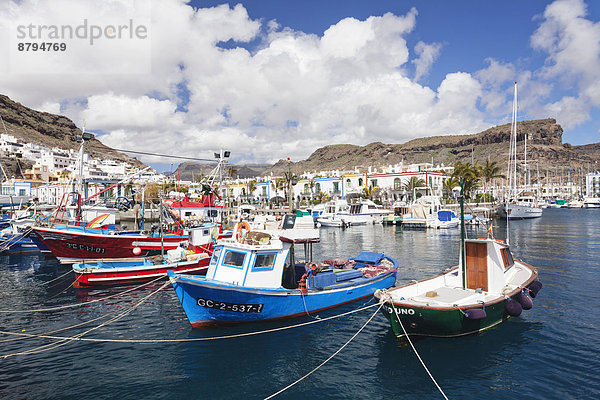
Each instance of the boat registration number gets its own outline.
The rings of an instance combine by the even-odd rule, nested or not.
[[[67,241],[66,246],[66,247],[71,249],[87,251],[87,252],[100,253],[105,253],[105,249],[100,247],[91,246],[73,243],[68,243]]]
[[[208,299],[197,298],[197,305],[203,307],[213,308],[221,310],[236,312],[245,313],[261,313],[264,305],[262,304],[243,304],[223,302],[216,301]]]

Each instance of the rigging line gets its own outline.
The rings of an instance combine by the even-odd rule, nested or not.
[[[403,331],[406,338],[415,354],[430,378],[433,382],[444,398],[446,400],[448,400],[448,398],[432,375],[429,370],[420,356],[406,331],[395,306],[394,305],[390,294],[385,291],[384,292],[389,300],[392,309],[393,309],[397,319]],[[383,305],[386,302],[382,300],[381,304]]]
[[[120,319],[129,314],[151,297],[169,285],[171,281],[167,281],[156,290],[143,298],[131,307],[122,312],[109,320],[104,322],[101,324],[74,336],[66,338],[57,342],[44,345],[26,351],[3,355],[2,358],[7,358],[12,356],[23,355],[36,354],[52,350],[70,343],[75,340],[79,339],[85,335],[93,331],[108,325]]]
[[[361,332],[371,321],[379,311],[383,305],[382,302],[377,309],[359,330],[345,343],[340,348],[324,361],[312,370],[294,382],[284,388],[273,394],[265,398],[265,400],[268,400],[280,394],[303,380],[315,372],[342,351],[352,340],[358,336]]]
[[[41,312],[52,311],[83,306],[102,301],[130,292],[151,284],[159,280],[164,279],[164,277],[160,276],[155,279],[150,281],[126,290],[101,298],[82,303],[78,303],[67,305],[47,308],[27,310],[0,310],[0,313],[20,313]]]
[[[126,153],[130,153],[137,154],[153,156],[167,158],[171,158],[191,160],[197,161],[218,162],[218,160],[214,159],[199,158],[195,157],[190,157],[171,155],[162,154],[156,153],[146,152],[127,150],[123,149],[111,148],[113,150]]]
[[[373,304],[368,306],[340,314],[319,319],[315,319],[299,324],[276,328],[267,329],[262,331],[251,332],[229,335],[204,338],[169,339],[107,339],[85,338],[80,338],[74,339],[79,341],[117,343],[169,343],[192,342],[226,339],[237,338],[281,331],[327,321],[362,311],[376,306],[379,304]],[[69,338],[67,337],[59,336],[37,335],[18,332],[14,332],[0,331],[0,334],[16,336],[22,336],[35,337],[45,339],[61,340]]]

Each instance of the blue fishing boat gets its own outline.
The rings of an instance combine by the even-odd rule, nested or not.
[[[168,272],[169,277],[182,306],[192,326],[199,327],[281,319],[305,315],[370,296],[378,289],[389,288],[395,283],[398,264],[396,260],[382,253],[365,252],[348,259],[332,259],[318,263],[295,260],[294,247],[300,244],[304,246],[305,260],[309,260],[312,253],[312,244],[319,241],[319,229],[294,229],[296,215],[286,215],[283,224],[284,229],[277,231],[249,231],[244,234],[241,227],[236,228],[232,239],[219,240],[214,251],[205,277]]]

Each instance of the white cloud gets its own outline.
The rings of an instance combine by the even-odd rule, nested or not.
[[[415,47],[415,51],[418,57],[411,62],[415,65],[415,74],[414,81],[418,82],[422,77],[427,75],[433,64],[439,56],[442,47],[440,43],[427,44],[419,40]]]
[[[600,104],[597,61],[597,24],[586,19],[583,2],[560,0],[548,6],[538,29],[532,37],[532,47],[548,54],[548,66],[542,71],[522,69],[509,62],[489,59],[487,67],[475,73],[449,71],[436,89],[419,83],[435,65],[441,50],[441,44],[418,42],[412,60],[406,40],[417,25],[417,10],[413,8],[404,15],[385,14],[364,19],[346,18],[333,24],[320,36],[282,27],[275,21],[252,20],[243,5],[194,9],[183,0],[154,0],[150,9],[149,36],[151,43],[151,54],[147,73],[76,73],[45,75],[17,74],[0,63],[0,86],[4,93],[27,105],[53,111],[60,110],[80,125],[85,120],[87,129],[108,132],[100,138],[107,144],[118,148],[210,158],[213,151],[224,147],[232,151],[233,160],[272,162],[288,156],[296,160],[305,158],[318,147],[333,143],[365,144],[375,141],[398,143],[422,136],[478,132],[509,114],[513,80],[517,79],[523,90],[522,103],[532,115],[559,116],[568,124],[578,124],[585,120],[589,107],[576,108],[586,99],[592,104]],[[101,15],[104,22],[122,18],[131,2],[123,0],[102,1],[96,0],[56,1],[12,0],[0,6],[0,26],[22,16],[44,23]],[[65,69],[81,68],[91,60],[114,61],[116,65],[124,56],[123,51],[106,49],[101,53],[81,46],[78,54]],[[583,95],[549,100],[555,88],[547,77],[567,77],[580,83]],[[591,42],[585,56],[578,59],[574,56],[586,40]],[[412,63],[415,69],[412,81],[407,71]],[[251,50],[234,44],[252,42]],[[184,103],[186,111],[177,110]],[[147,162],[158,160],[144,157]]]

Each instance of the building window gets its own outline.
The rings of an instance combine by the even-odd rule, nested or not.
[[[374,187],[378,186],[377,185],[377,180],[375,179],[374,178],[371,182],[371,186]]]
[[[339,182],[333,182],[333,191],[334,193],[338,193],[339,191]]]
[[[346,181],[346,187],[349,187],[347,188],[351,187],[351,181],[352,180],[348,179]]]
[[[363,186],[363,178],[359,178],[358,181],[358,186],[361,187]]]
[[[317,191],[317,192],[321,192],[321,187],[320,183],[316,183],[315,187]]]
[[[308,184],[304,184],[304,193],[308,193],[309,191],[309,186]]]
[[[401,190],[401,179],[399,178],[395,178],[394,181],[394,190]]]

